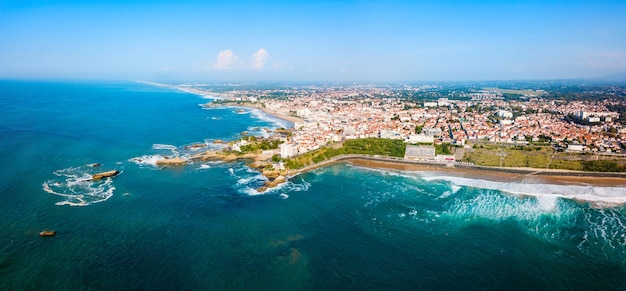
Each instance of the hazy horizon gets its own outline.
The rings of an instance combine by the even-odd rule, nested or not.
[[[371,82],[456,81],[596,79],[618,75],[623,81],[626,71],[626,3],[619,1],[553,1],[549,2],[483,1],[468,3],[457,1],[420,2],[391,1],[364,1],[321,2],[241,1],[226,3],[201,3],[194,1],[129,1],[113,4],[106,1],[42,1],[35,3],[1,3],[0,11],[0,79],[137,79],[167,81],[204,81]]]

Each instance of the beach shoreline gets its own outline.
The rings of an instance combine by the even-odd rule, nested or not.
[[[289,178],[312,171],[319,168],[341,163],[376,171],[387,171],[399,173],[411,173],[427,180],[442,180],[449,181],[457,186],[476,187],[507,192],[517,196],[527,196],[552,201],[557,198],[569,199],[582,203],[588,203],[592,208],[601,209],[626,206],[626,174],[622,177],[605,177],[593,172],[561,172],[557,175],[551,175],[547,171],[538,176],[535,171],[530,170],[524,173],[501,172],[499,168],[482,169],[460,168],[449,166],[443,163],[413,163],[405,161],[377,157],[361,156],[354,155],[329,160],[300,169],[289,173]]]
[[[581,172],[571,173],[576,175],[550,175],[548,172],[541,175],[501,172],[499,168],[482,169],[480,170],[464,168],[419,164],[409,164],[393,162],[368,160],[364,159],[355,158],[344,161],[347,163],[356,166],[377,169],[384,169],[401,171],[420,172],[436,172],[449,174],[453,176],[464,178],[501,182],[516,183],[523,182],[527,183],[531,180],[537,184],[572,185],[584,185],[606,187],[626,187],[626,179],[618,177],[588,176],[583,175],[587,172]]]
[[[626,187],[626,173],[608,173],[542,169],[528,168],[501,168],[463,165],[432,162],[417,162],[393,158],[377,157],[365,155],[343,155],[295,170],[290,170],[289,176],[293,177],[319,168],[342,162],[356,166],[374,169],[382,169],[399,171],[422,172],[439,172],[462,178],[512,183],[526,183],[564,185],[612,187]]]
[[[293,116],[286,115],[282,114],[270,109],[266,108],[259,104],[252,104],[248,102],[240,102],[229,100],[223,102],[218,104],[209,103],[205,106],[213,106],[217,107],[226,106],[244,108],[253,109],[257,109],[268,115],[272,116],[278,119],[284,120],[293,123],[303,123],[304,121],[300,118]]]

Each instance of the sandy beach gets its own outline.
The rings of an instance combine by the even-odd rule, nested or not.
[[[265,113],[284,120],[294,123],[303,123],[303,120],[297,117],[286,115],[281,114],[269,109],[265,108],[261,106],[256,107],[252,106],[247,106],[245,107],[256,108],[261,110]]]
[[[298,117],[282,114],[264,107],[259,104],[255,104],[244,102],[239,103],[235,101],[228,101],[228,99],[225,103],[221,103],[217,105],[214,105],[210,103],[206,106],[228,106],[245,108],[256,109],[260,110],[266,114],[270,115],[279,119],[285,120],[294,123],[301,123],[304,121]]]
[[[575,176],[553,175],[538,175],[520,174],[501,172],[496,168],[489,170],[480,170],[480,171],[468,169],[449,167],[443,167],[435,165],[410,164],[360,159],[351,159],[346,162],[356,166],[380,169],[387,169],[401,171],[418,171],[439,172],[463,178],[477,179],[500,182],[527,182],[530,180],[537,184],[574,185],[582,185],[620,187],[626,187],[626,179],[622,178],[608,177]]]

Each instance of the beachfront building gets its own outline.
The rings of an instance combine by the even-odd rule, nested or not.
[[[407,145],[406,147],[404,159],[409,160],[417,160],[434,159],[435,157],[435,148],[432,146],[423,146]]]
[[[568,149],[570,151],[583,151],[583,145],[581,144],[575,143],[571,143],[573,144],[568,144],[567,150]]]

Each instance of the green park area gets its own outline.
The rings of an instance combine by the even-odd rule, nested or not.
[[[324,161],[336,156],[347,154],[362,154],[386,156],[397,157],[404,157],[406,146],[404,142],[399,140],[372,138],[347,140],[341,144],[337,144],[306,153],[302,155],[284,160],[286,166],[291,169],[297,169],[316,163]]]
[[[485,144],[474,144],[471,150],[467,150],[462,161],[475,164],[476,165],[498,167],[526,167],[544,169],[557,169],[587,171],[612,172],[621,172],[626,171],[626,159],[616,156],[585,153],[574,153],[554,150],[551,145],[536,145],[518,146]]]

